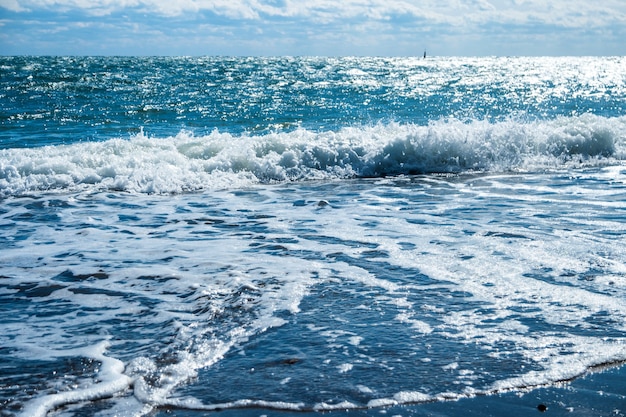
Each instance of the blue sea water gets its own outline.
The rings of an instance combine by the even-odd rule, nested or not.
[[[198,415],[212,411],[259,416],[287,412],[350,410],[369,415],[383,415],[392,407],[435,403],[550,387],[580,376],[595,367],[626,362],[626,57],[528,58],[452,58],[0,57],[0,416],[111,416]],[[606,415],[626,398],[607,400]]]

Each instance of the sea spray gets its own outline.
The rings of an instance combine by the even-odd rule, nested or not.
[[[497,122],[448,120],[433,122],[426,126],[393,123],[323,132],[313,132],[301,129],[290,132],[278,132],[261,135],[235,135],[218,131],[199,137],[188,131],[182,131],[174,137],[158,138],[139,133],[131,138],[30,149],[5,149],[0,152],[0,196],[25,195],[40,191],[109,190],[145,193],[173,193],[247,186],[258,183],[416,174],[443,173],[524,171],[562,168],[572,163],[584,163],[588,166],[601,166],[624,157],[626,142],[626,117],[611,118],[583,115],[552,120],[527,122],[515,120]]]

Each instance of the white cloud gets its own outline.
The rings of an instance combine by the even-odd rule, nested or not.
[[[603,26],[609,21],[626,23],[626,3],[622,0],[605,0],[598,2],[583,0],[568,0],[556,1],[534,0],[490,0],[494,10],[490,11],[493,22],[501,20],[505,23],[522,24],[544,24],[565,27],[579,27],[584,29]]]
[[[4,8],[10,11],[17,12],[24,12],[29,10],[21,6],[19,1],[17,0],[0,0],[0,7]]]
[[[262,0],[0,0],[0,7],[16,12],[45,9],[56,10],[81,10],[88,14],[101,16],[130,9],[134,9],[146,13],[167,16],[177,16],[202,12],[210,12],[226,18],[252,20],[272,18],[295,18],[307,21],[328,23],[345,20],[359,19],[386,21],[398,16],[419,19],[425,19],[434,24],[441,23],[456,25],[485,22],[524,24],[530,22],[538,22],[568,27],[601,26],[606,23],[606,19],[616,22],[626,23],[626,3],[622,0],[604,0],[600,2],[590,2],[586,0],[565,0],[548,2],[544,0],[456,0],[445,2],[438,0],[411,1],[407,0],[309,0],[305,1],[287,0],[282,1]]]

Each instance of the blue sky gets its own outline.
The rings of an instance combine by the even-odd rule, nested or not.
[[[430,55],[458,56],[569,55],[626,55],[626,1],[620,0],[300,0],[0,0],[0,55],[312,55],[335,56],[353,55],[406,56],[421,55],[426,49]]]

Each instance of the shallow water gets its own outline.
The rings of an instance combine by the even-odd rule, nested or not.
[[[3,296],[11,314],[3,324],[3,346],[14,346],[7,356],[31,366],[34,358],[38,372],[10,388],[7,396],[20,399],[22,386],[36,386],[39,394],[92,385],[98,378],[97,347],[107,340],[106,355],[127,365],[117,391],[101,394],[134,394],[133,401],[106,401],[123,413],[169,404],[191,408],[225,408],[251,404],[282,409],[343,409],[456,397],[546,384],[580,375],[590,366],[625,359],[624,330],[626,274],[624,246],[615,243],[624,237],[625,169],[612,167],[571,173],[421,177],[279,185],[209,193],[168,196],[133,196],[121,194],[84,194],[9,200],[3,207]]]

